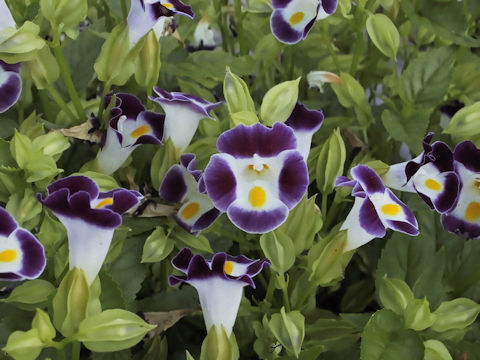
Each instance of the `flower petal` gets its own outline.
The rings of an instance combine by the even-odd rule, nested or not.
[[[349,251],[357,248],[367,243],[375,238],[375,236],[367,232],[360,224],[360,211],[364,202],[366,200],[362,198],[356,197],[355,200],[354,205],[340,229],[341,230],[347,230],[347,242],[345,246],[345,251]]]
[[[20,96],[22,88],[22,83],[20,75],[15,71],[11,71],[8,69],[15,69],[17,66],[10,66],[0,60],[0,113],[6,112],[9,108],[15,104]]]
[[[298,151],[285,151],[283,158],[284,163],[280,172],[278,180],[279,184],[279,199],[290,209],[297,205],[307,191],[309,180],[308,173],[308,169],[304,160]]]
[[[167,172],[161,185],[159,191],[159,195],[164,199],[168,201],[175,202],[179,203],[183,201],[186,196],[188,190],[188,186],[185,177],[184,169],[179,165],[173,165]]]
[[[248,233],[265,233],[273,230],[282,224],[288,216],[289,210],[285,204],[279,200],[273,199],[269,208],[265,210],[253,210],[243,201],[237,200],[230,205],[227,210],[227,214],[232,223],[240,229]]]
[[[237,182],[234,172],[230,165],[230,161],[234,158],[227,154],[216,154],[211,157],[203,176],[208,194],[212,200],[216,208],[224,212],[236,198]]]
[[[351,169],[351,173],[353,178],[358,181],[359,185],[363,188],[368,195],[376,193],[384,193],[385,187],[381,179],[376,173],[376,172],[367,166],[363,165],[358,165]]]

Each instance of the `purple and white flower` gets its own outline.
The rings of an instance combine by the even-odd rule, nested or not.
[[[272,129],[258,123],[251,126],[239,125],[219,136],[217,143],[217,147],[220,153],[212,156],[204,174],[204,179],[207,191],[215,206],[221,211],[226,212],[229,218],[238,228],[249,233],[265,233],[273,230],[282,224],[286,219],[290,210],[299,202],[305,193],[309,183],[307,166],[301,154],[297,149],[297,141],[293,130],[285,124],[276,122]]]
[[[19,74],[20,70],[20,64],[8,64],[0,60],[0,113],[6,112],[9,108],[15,104],[20,96],[22,88],[22,83],[21,78]]]
[[[137,97],[123,93],[116,94],[117,104],[111,111],[112,118],[109,124],[104,144],[97,155],[97,164],[100,171],[106,174],[111,174],[121,167],[130,154],[141,144],[162,144],[164,121],[164,115],[144,110],[145,108]]]
[[[193,18],[194,14],[191,7],[178,0],[131,0],[131,7],[127,19],[129,30],[130,43],[132,47],[136,43],[154,27],[158,20],[162,17],[178,14]]]
[[[162,198],[168,201],[175,202],[184,204],[180,208],[175,216],[177,223],[191,233],[196,234],[210,226],[221,214],[219,210],[215,208],[211,200],[206,193],[205,187],[202,178],[202,171],[195,169],[195,154],[183,154],[180,159],[181,165],[173,165],[168,171],[159,189],[159,193]]]
[[[70,270],[76,267],[84,271],[89,285],[93,282],[97,275],[107,254],[115,228],[122,224],[122,214],[138,204],[143,197],[139,192],[119,188],[106,192],[100,192],[96,182],[84,176],[69,176],[51,184],[47,187],[48,195],[45,199],[39,193],[37,196],[38,200],[52,211],[66,228],[69,242],[69,256]]]
[[[449,212],[442,215],[442,223],[445,229],[451,232],[465,237],[474,238],[480,238],[480,150],[471,141],[464,141],[456,146],[453,154],[455,170],[460,181],[460,189],[455,207]]]
[[[0,207],[0,280],[5,281],[13,281],[36,278],[40,276],[46,265],[46,260],[43,245],[30,232],[23,228],[19,227],[17,223],[14,219],[4,208]]]
[[[193,255],[189,248],[183,248],[172,261],[173,266],[178,270],[186,274],[186,276],[170,276],[169,282],[172,287],[185,282],[195,287],[198,293],[207,331],[214,325],[220,332],[222,325],[229,337],[231,334],[241,300],[243,289],[246,285],[256,288],[252,278],[260,273],[264,267],[270,265],[270,260],[252,260],[242,255],[238,256],[231,256],[222,252],[215,254],[211,260],[207,260],[200,255]]]
[[[182,153],[190,143],[198,127],[199,121],[203,118],[213,118],[209,115],[209,111],[222,103],[220,102],[212,103],[193,95],[176,92],[168,92],[156,86],[154,90],[158,97],[150,97],[150,99],[160,104],[165,112],[165,123],[163,137],[165,143],[170,137],[179,155]]]
[[[0,0],[0,32],[5,29],[9,27],[16,29],[16,24],[6,3],[5,0]]]
[[[454,168],[454,164],[452,151],[446,143],[439,141],[430,144],[433,137],[433,133],[429,133],[423,140],[424,151],[418,156],[412,160],[390,166],[389,170],[383,177],[386,186],[399,190],[409,192],[417,192],[420,197],[433,209],[440,213],[445,213],[450,211],[455,205],[457,200],[459,189],[459,180]]]
[[[337,0],[272,0],[273,10],[270,21],[271,29],[274,36],[280,41],[287,44],[293,44],[305,39],[315,22],[316,21],[327,17],[335,12],[337,5]]]
[[[418,225],[415,217],[411,210],[396,197],[391,190],[385,187],[380,177],[370,167],[363,165],[358,165],[351,169],[353,180],[343,176],[337,178],[336,186],[347,186],[352,187],[352,194],[355,198],[354,205],[342,226],[339,230],[347,230],[347,238],[346,251],[355,249],[378,237],[383,237],[386,233],[387,228],[414,236],[418,235]]]
[[[302,104],[297,102],[291,114],[285,123],[288,126],[293,129],[297,142],[297,149],[302,154],[304,161],[307,161],[310,150],[312,138],[313,134],[319,130],[322,125],[324,118],[323,112],[320,110],[311,110],[307,108]]]

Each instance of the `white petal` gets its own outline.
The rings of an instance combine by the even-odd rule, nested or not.
[[[178,211],[178,217],[185,223],[191,226],[205,213],[210,210],[214,207],[212,202],[210,198],[205,194],[198,193],[194,196],[191,196],[182,206]]]
[[[6,273],[11,272],[18,273],[22,269],[23,253],[19,242],[16,236],[16,231],[13,231],[8,237],[0,236],[0,254],[7,254],[3,252],[10,252],[13,250],[15,253],[15,258],[11,260],[7,261],[0,261],[0,273]]]
[[[5,2],[5,0],[0,0],[0,31],[4,30],[4,29],[9,27],[16,28],[16,24],[12,16],[10,11]]]
[[[109,175],[115,172],[119,168],[120,168],[128,157],[137,146],[132,146],[122,147],[115,132],[110,128],[107,131],[107,135],[105,143],[103,148],[98,152],[97,157],[98,165],[101,170],[104,174]]]
[[[438,169],[431,163],[427,163],[418,170],[412,178],[411,181],[414,184],[417,191],[427,196],[431,199],[434,199],[443,192],[445,180],[444,176],[442,176]]]
[[[394,201],[391,194],[387,188],[384,193],[376,193],[369,198],[373,204],[378,215],[383,225],[387,228],[390,227],[386,224],[386,220],[397,221],[407,221],[407,216],[404,211],[404,208]]]
[[[284,19],[291,27],[297,31],[303,31],[307,24],[314,19],[317,15],[318,0],[292,0],[288,5],[282,12],[282,15]]]
[[[307,161],[311,146],[311,142],[312,138],[314,132],[308,131],[297,131],[299,130],[295,131],[294,132],[297,142],[297,149],[301,154],[305,162],[307,162]]]
[[[462,182],[462,187],[459,195],[457,204],[454,210],[450,214],[470,223],[480,225],[480,216],[474,216],[476,211],[472,212],[471,206],[472,207],[480,208],[480,190],[479,186],[480,182],[480,175],[469,170],[461,164],[457,162],[456,165],[456,171]],[[467,216],[467,210],[470,206],[470,217]]]
[[[364,198],[356,197],[355,200],[354,205],[351,210],[341,227],[340,230],[347,230],[347,243],[345,247],[345,251],[353,250],[367,243],[376,237],[371,235],[360,226],[359,215],[361,207],[365,199]]]

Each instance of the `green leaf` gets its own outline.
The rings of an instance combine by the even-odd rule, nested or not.
[[[279,342],[290,352],[294,354],[297,359],[299,355],[305,334],[305,317],[298,311],[293,311],[286,313],[284,307],[282,307],[279,313],[273,314],[268,324],[270,329]]]
[[[414,299],[413,293],[408,285],[403,281],[399,279],[391,278],[384,277],[380,283],[379,294],[379,298],[382,305],[386,309],[394,311],[396,314],[401,315],[403,314],[410,302],[412,302]]]
[[[166,233],[164,229],[159,225],[148,237],[143,248],[142,263],[159,262],[164,259],[170,254],[174,247],[174,243]]]
[[[48,314],[42,310],[37,308],[35,316],[32,321],[32,329],[37,329],[39,337],[43,343],[47,343],[51,342],[56,335],[56,332]]]
[[[480,134],[480,101],[464,107],[454,114],[448,125],[443,132],[458,137],[467,139],[472,136]]]
[[[364,329],[362,334],[361,351],[361,360],[396,360],[400,359],[419,360],[423,360],[424,350],[423,343],[419,336],[412,330],[405,329],[401,317],[389,310],[378,310],[370,319]]]
[[[125,300],[121,289],[117,283],[111,275],[107,273],[102,271],[100,274],[101,284],[101,290],[100,300],[102,305],[102,309],[105,310],[119,308],[126,308]]]
[[[171,232],[171,239],[175,241],[177,248],[189,247],[196,250],[200,252],[209,253],[214,253],[210,245],[209,240],[205,236],[201,235],[194,236],[188,232],[181,228],[177,227]]]
[[[6,299],[2,299],[1,301],[7,303],[11,303],[19,307],[34,310],[39,307],[42,307],[46,305],[48,298],[52,295],[56,288],[48,281],[39,279],[35,279],[24,283],[16,287],[12,292]]]
[[[453,359],[445,345],[441,342],[437,340],[428,340],[424,342],[425,350],[425,355],[424,360],[453,360]]]
[[[399,86],[399,94],[402,100],[423,109],[434,107],[438,105],[446,94],[448,89],[453,72],[454,54],[453,50],[447,46],[422,53],[408,65],[407,69],[402,74]]]
[[[388,57],[396,60],[396,56],[398,51],[400,40],[400,36],[397,29],[391,20],[385,14],[372,14],[367,18],[366,25],[367,31],[372,41],[381,52]]]
[[[318,189],[322,192],[322,196],[326,196],[332,192],[335,186],[335,181],[337,177],[343,174],[346,157],[346,151],[344,142],[340,133],[340,131],[337,127],[329,137],[322,147],[321,151],[316,164],[316,181]]]
[[[306,332],[315,345],[322,345],[326,351],[341,351],[357,343],[360,338],[360,334],[357,328],[345,320],[331,319],[319,319],[312,324],[306,326]]]
[[[429,327],[434,323],[436,316],[430,312],[429,302],[425,299],[415,299],[409,303],[405,311],[404,317],[405,321],[405,326],[409,328],[414,330],[419,331],[423,330]]]
[[[453,329],[462,329],[472,324],[480,312],[480,305],[467,298],[459,298],[442,303],[434,313],[436,316],[435,322],[433,323],[432,328],[434,331],[441,332],[447,331]]]

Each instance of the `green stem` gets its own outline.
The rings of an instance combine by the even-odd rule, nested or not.
[[[72,101],[78,116],[78,121],[75,123],[82,123],[86,118],[83,107],[71,77],[67,62],[66,61],[61,47],[60,45],[53,47],[53,51],[60,69],[60,72],[70,97]]]
[[[298,309],[302,309],[305,305],[305,303],[308,299],[308,297],[315,291],[316,293],[317,286],[312,282],[308,282],[305,290],[300,298],[298,302]]]
[[[123,18],[127,18],[128,14],[127,9],[127,4],[126,0],[121,0],[121,6]]]
[[[284,274],[279,274],[281,281],[282,288],[283,302],[287,312],[290,312],[291,310],[290,302],[289,300],[287,282],[286,283],[285,278]]]
[[[325,220],[327,216],[327,207],[328,195],[322,193],[322,202],[321,206],[322,216]]]
[[[72,350],[71,359],[74,360],[79,360],[80,358],[81,343],[78,341],[74,341],[72,345]]]
[[[269,279],[268,288],[267,286],[266,300],[270,303],[272,303],[273,294],[275,290],[275,280],[273,274],[273,272],[271,272],[271,275]]]
[[[97,116],[98,120],[101,124],[102,123],[102,119],[103,113],[105,106],[106,101],[105,98],[108,93],[110,90],[111,85],[108,83],[106,83],[103,90]]]
[[[241,5],[241,0],[235,0],[234,7],[235,5],[235,15],[237,27],[239,45],[240,49],[240,55],[244,55],[247,54],[247,49],[245,45],[245,36],[243,26],[244,13],[242,12]]]
[[[332,221],[338,216],[336,216],[338,212],[340,203],[335,201],[334,200],[328,212],[328,216],[324,217],[325,220],[322,227],[322,231],[328,231],[328,229],[331,225]]]
[[[46,90],[39,90],[38,93],[39,98],[42,105],[42,109],[43,109],[46,120],[53,123],[55,122],[55,117],[50,106],[49,105],[48,95]]]
[[[64,360],[66,360],[66,355],[65,357],[64,349],[62,348],[57,348],[57,352],[59,359]]]
[[[361,6],[357,6],[355,13],[355,17],[354,30],[355,34],[354,43],[354,51],[351,65],[350,69],[350,73],[353,77],[355,75],[359,62],[364,40],[363,37],[363,31],[365,19],[364,12],[365,11]]]
[[[62,109],[71,120],[73,122],[74,122],[76,118],[75,116],[56,89],[53,85],[53,84],[49,85],[48,85],[47,89],[55,103]]]

